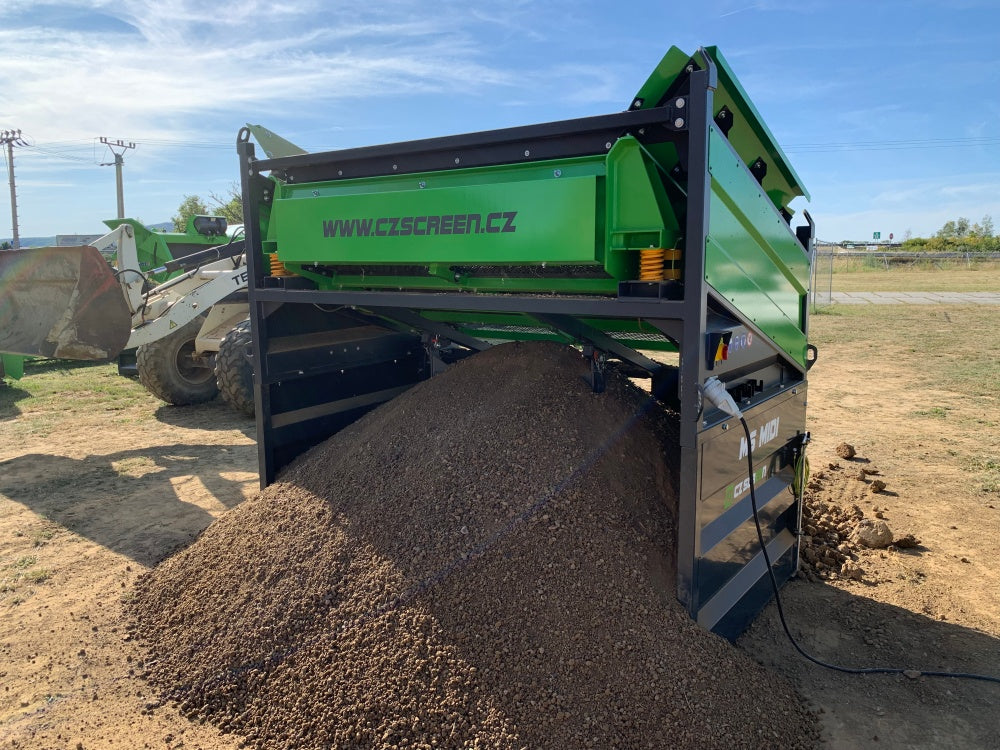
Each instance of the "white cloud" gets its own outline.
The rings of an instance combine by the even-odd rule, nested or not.
[[[512,82],[507,71],[482,63],[477,45],[460,27],[441,24],[442,13],[431,19],[417,14],[415,4],[394,2],[392,13],[353,8],[326,15],[303,3],[274,6],[260,3],[213,4],[211,12],[187,0],[106,2],[75,0],[74,8],[113,15],[137,33],[63,30],[56,33],[44,24],[44,13],[33,13],[32,24],[0,30],[0,48],[5,50],[4,66],[0,71],[0,124],[18,127],[41,142],[104,133],[149,139],[203,137],[206,117],[238,107],[262,110],[287,104],[344,99],[380,91],[384,93],[475,89]]]

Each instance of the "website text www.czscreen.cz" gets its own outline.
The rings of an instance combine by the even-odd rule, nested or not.
[[[460,214],[367,218],[333,219],[323,221],[323,236],[327,238],[336,237],[386,237],[403,236],[491,234],[516,232],[515,222],[517,211],[488,213],[484,218],[482,214]]]

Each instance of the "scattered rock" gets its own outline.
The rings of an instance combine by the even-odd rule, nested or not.
[[[901,549],[905,549],[918,547],[921,543],[913,534],[908,534],[893,541],[893,545]]]
[[[841,577],[851,580],[862,581],[864,574],[864,572],[860,565],[850,561],[845,561],[841,567],[840,572]]]
[[[874,494],[882,492],[886,489],[886,484],[883,480],[876,479],[872,480],[869,486],[869,490]]]
[[[856,451],[853,445],[852,445],[845,442],[838,445],[835,450],[836,454],[841,458],[847,460],[853,459],[856,455]]]
[[[877,520],[861,519],[852,534],[853,539],[862,546],[875,549],[886,548],[893,542],[893,533],[884,520]]]

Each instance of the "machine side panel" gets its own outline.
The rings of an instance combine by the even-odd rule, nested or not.
[[[375,195],[357,194],[276,200],[272,210],[272,224],[283,240],[277,252],[284,263],[430,264],[434,263],[489,264],[537,262],[540,254],[549,263],[599,263],[595,228],[596,177],[555,178],[550,174],[548,180],[393,191]]]
[[[808,294],[809,260],[806,253],[756,181],[720,133],[713,126],[710,144],[711,195],[710,202],[710,228],[706,243],[705,275],[707,282],[801,366],[805,366],[806,346],[804,301]]]
[[[800,524],[800,505],[792,489],[805,426],[806,387],[804,382],[775,394],[744,413],[752,435],[749,443],[738,420],[726,419],[701,432],[699,462],[702,480],[698,512],[695,617],[702,625],[727,637],[735,637],[771,597],[770,586],[758,586],[760,577],[767,574],[758,557],[762,557],[754,523],[747,455],[753,456],[753,484],[763,536],[772,560],[791,567],[785,577],[796,569],[798,562],[797,532]]]

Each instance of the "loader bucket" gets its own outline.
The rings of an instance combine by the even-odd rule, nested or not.
[[[84,360],[101,360],[113,358],[125,347],[131,331],[131,316],[113,270],[96,248],[89,246],[49,247],[0,253],[0,351],[25,355]]]

